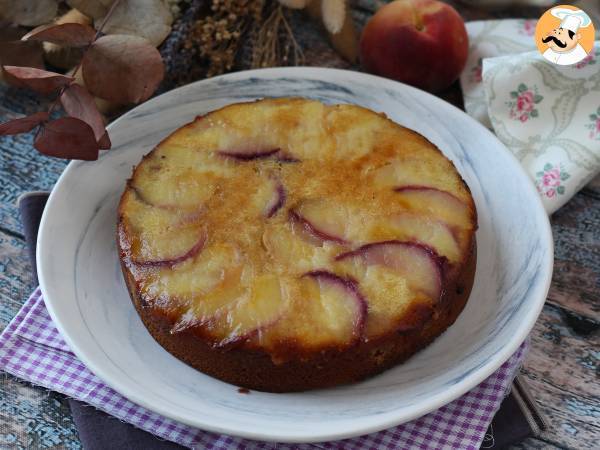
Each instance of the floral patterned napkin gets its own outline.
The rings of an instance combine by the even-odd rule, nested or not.
[[[547,211],[551,213],[557,210],[600,171],[600,41],[595,45],[595,53],[574,66],[560,66],[549,63],[536,51],[515,55],[485,59],[483,63],[483,81],[490,119],[496,134],[510,149],[533,177]]]
[[[488,110],[482,80],[482,65],[483,59],[493,57],[530,51],[536,49],[534,37],[537,20],[508,19],[504,20],[496,20],[467,22],[466,26],[469,38],[469,52],[465,69],[462,73],[460,80],[464,98],[464,105],[466,112],[487,127],[492,128],[488,115]]]
[[[536,49],[533,37],[536,20],[503,20],[466,23],[470,39],[470,53],[466,69],[461,78],[466,112],[493,130],[501,141],[515,154],[533,179],[548,213],[552,213],[562,206],[600,171],[600,42],[596,42],[594,49],[586,59],[572,66],[558,66],[547,62]]]

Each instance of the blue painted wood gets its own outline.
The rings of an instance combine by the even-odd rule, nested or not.
[[[57,449],[78,450],[82,448],[78,438],[77,432],[69,411],[68,404],[61,395],[38,388],[34,388],[6,374],[0,373],[0,449]]]
[[[67,403],[63,396],[32,386],[0,371],[0,449],[42,449],[49,448],[80,449],[81,445],[69,411]],[[4,329],[20,308],[32,289],[31,272],[23,239],[0,231],[0,330]]]
[[[32,146],[33,133],[21,135],[0,137],[0,228],[18,234],[22,234],[16,203],[16,199],[22,193],[29,190],[49,190],[53,185],[67,163],[67,161],[47,157],[38,153]],[[0,122],[46,109],[47,101],[42,100],[25,90],[8,87],[4,84],[0,84]]]
[[[27,256],[25,247],[25,243],[22,239],[0,232],[0,329],[3,329],[19,310],[32,287],[29,262],[27,260]]]

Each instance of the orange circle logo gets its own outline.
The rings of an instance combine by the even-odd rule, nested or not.
[[[536,25],[535,39],[538,49],[545,59],[555,64],[562,65],[569,65],[578,63],[587,57],[593,49],[595,32],[594,25],[585,11],[570,5],[560,5],[547,10],[541,17]]]

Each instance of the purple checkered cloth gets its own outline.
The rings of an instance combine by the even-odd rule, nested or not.
[[[290,445],[259,442],[207,432],[170,420],[133,403],[107,386],[80,362],[65,343],[52,322],[45,306],[41,292],[38,288],[31,296],[0,336],[0,369],[32,383],[61,393],[89,404],[135,426],[168,440],[193,448],[228,449],[290,449],[305,450],[315,448],[331,448],[348,450],[414,448],[431,449],[478,449],[494,415],[508,391],[527,350],[527,343],[522,344],[514,355],[486,380],[456,400],[431,413],[411,422],[376,433],[346,440],[316,444]]]

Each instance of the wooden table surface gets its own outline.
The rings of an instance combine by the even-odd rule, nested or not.
[[[600,440],[600,212],[600,175],[551,218],[555,247],[555,268],[551,287],[546,304],[531,335],[531,349],[522,370],[535,399],[549,426],[539,437],[528,439],[515,447],[533,449],[550,448],[598,448]],[[42,156],[32,149],[30,135],[0,138],[0,331],[16,313],[33,288],[23,235],[16,205],[17,196],[26,191],[51,189],[66,162]],[[27,384],[0,372],[0,448],[61,448],[76,449],[81,447],[67,404],[62,396]],[[0,85],[0,121],[39,110],[40,100],[23,91]],[[307,46],[307,64],[346,67],[329,49],[320,37]],[[363,23],[373,10],[372,1],[358,1],[354,11],[359,23]],[[490,14],[458,3],[458,8],[467,19],[490,18]],[[460,88],[456,85],[441,96],[460,105]],[[537,17],[539,9],[519,9],[520,16]],[[510,16],[512,12],[500,11],[495,16]],[[304,42],[311,40],[308,31],[303,38]]]

